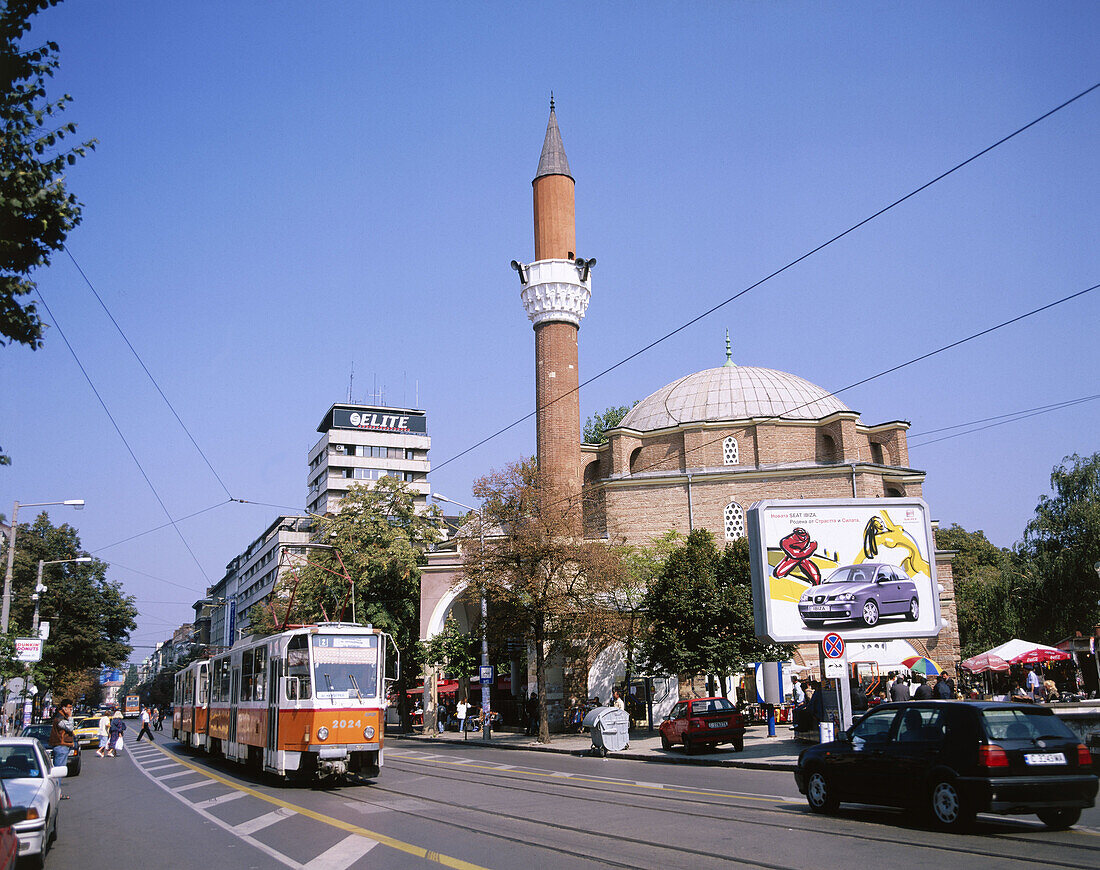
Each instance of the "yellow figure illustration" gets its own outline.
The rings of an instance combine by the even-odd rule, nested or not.
[[[881,512],[882,518],[873,515],[864,528],[864,542],[862,551],[852,564],[859,564],[876,557],[880,547],[905,550],[907,554],[900,565],[911,578],[919,573],[931,577],[930,565],[923,557],[915,540],[900,526],[894,523],[884,508]]]

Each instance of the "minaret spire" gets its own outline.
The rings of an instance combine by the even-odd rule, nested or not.
[[[727,327],[726,332],[726,361],[724,366],[733,367],[736,365],[732,360],[731,346],[729,330]]]
[[[535,179],[550,175],[563,175],[572,178],[556,117],[554,97],[551,92],[550,113],[543,146]]]

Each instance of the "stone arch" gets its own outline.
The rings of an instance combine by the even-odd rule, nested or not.
[[[637,464],[643,448],[640,445],[631,452],[629,460],[629,464],[630,474],[635,474]]]
[[[440,633],[444,626],[447,616],[451,613],[454,604],[465,592],[469,585],[467,581],[461,581],[450,588],[436,602],[426,627],[426,635],[423,639],[428,640]]]
[[[835,464],[838,460],[836,446],[836,442],[830,434],[819,429],[816,435],[816,461],[820,464]]]

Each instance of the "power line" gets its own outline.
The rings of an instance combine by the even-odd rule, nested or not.
[[[162,510],[168,518],[184,546],[207,582],[209,581],[196,555],[168,510],[155,487],[106,404],[72,345],[67,338],[57,319],[52,313],[41,291],[36,289],[38,297],[81,372],[139,471]]]
[[[913,449],[946,440],[971,434],[998,426],[1016,422],[1033,417],[1100,399],[1100,393],[1090,396],[1002,415],[991,417],[954,426],[933,430],[913,436],[914,437],[971,426],[978,427],[965,431],[946,435],[915,444],[909,443],[909,448]],[[979,423],[988,423],[979,427]]]
[[[436,471],[536,415],[538,411],[566,398],[677,334],[826,248],[903,203],[1080,99],[1100,87],[1098,82],[1051,109],[887,205],[760,279],[582,382],[578,386],[487,436],[435,466]]]

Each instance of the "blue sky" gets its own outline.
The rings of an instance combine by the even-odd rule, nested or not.
[[[294,509],[305,505],[306,454],[328,405],[347,398],[352,369],[357,401],[381,389],[387,402],[428,409],[435,490],[468,502],[473,479],[535,449],[530,421],[455,461],[446,460],[533,409],[533,342],[509,260],[532,260],[531,192],[552,90],[576,186],[578,255],[597,258],[592,301],[580,333],[581,378],[590,376],[754,282],[1100,80],[1100,4],[1076,3],[407,4],[71,0],[39,17],[30,39],[56,39],[63,55],[52,93],[74,95],[67,117],[100,144],[68,177],[86,212],[68,247],[234,497]],[[727,327],[737,362],[791,371],[832,390],[1100,281],[1100,90],[1094,93],[581,391],[582,416],[642,398],[679,376],[723,363]],[[83,513],[55,509],[139,602],[136,659],[191,616],[190,606],[280,510],[232,503],[136,362],[67,255],[37,275],[44,297],[168,510],[177,518],[192,555],[170,527],[158,503],[55,329],[41,350],[0,349],[0,443],[15,463],[0,473],[0,512],[19,502],[86,498]],[[840,396],[869,423],[905,418],[916,433],[1098,393],[1100,290]],[[1016,542],[1063,456],[1100,450],[1100,402],[1095,401],[911,450],[911,464],[928,472],[924,495],[937,519],[983,530],[1000,546]]]

